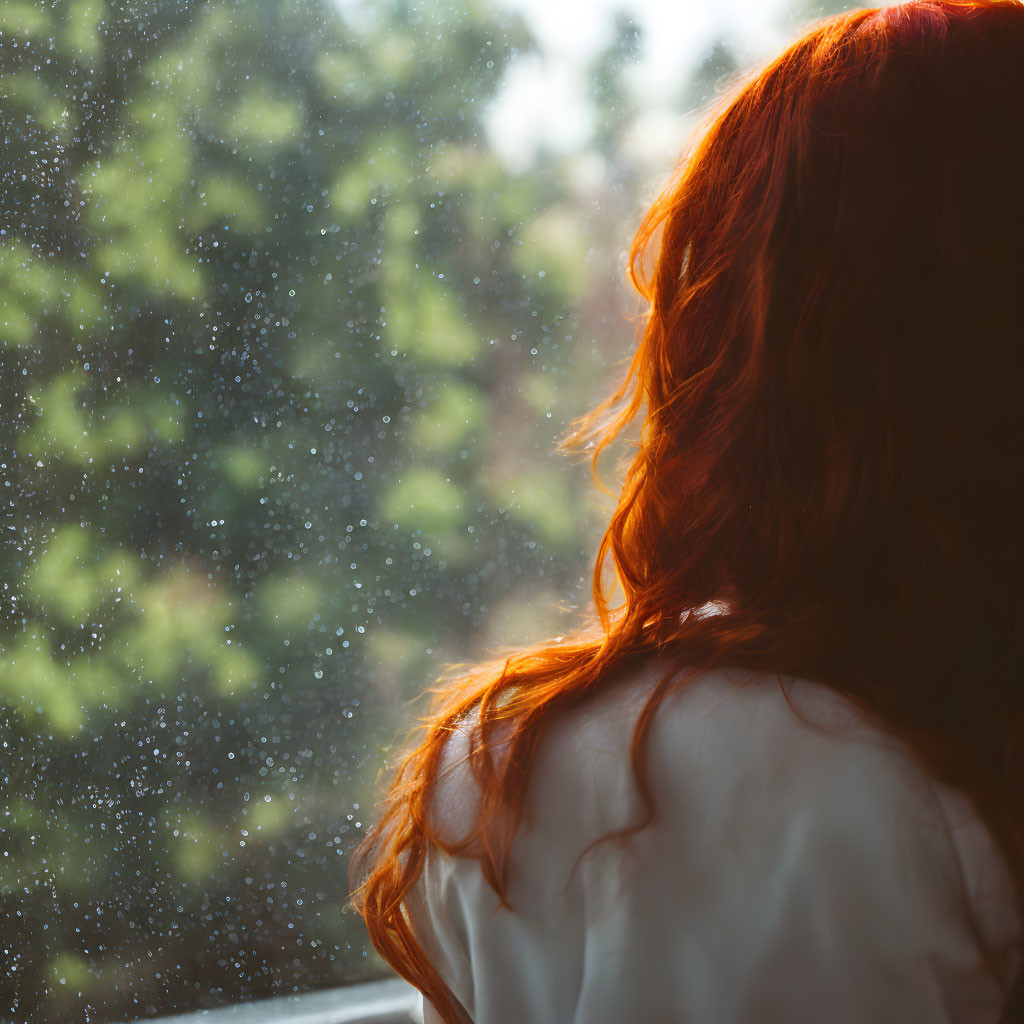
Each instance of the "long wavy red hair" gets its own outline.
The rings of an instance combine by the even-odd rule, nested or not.
[[[554,713],[585,700],[623,659],[655,650],[680,669],[655,687],[632,736],[633,772],[652,813],[644,747],[652,716],[668,690],[712,665],[734,665],[817,680],[844,693],[905,742],[932,777],[969,795],[990,828],[1024,894],[1024,693],[1022,622],[1024,250],[1024,5],[1014,0],[919,0],[887,8],[855,10],[816,22],[776,59],[741,79],[717,102],[667,188],[645,216],[631,249],[630,277],[648,305],[637,350],[619,391],[577,425],[569,442],[602,449],[642,412],[642,433],[594,572],[595,625],[573,638],[543,644],[442,685],[416,743],[401,757],[375,826],[352,858],[354,901],[382,958],[425,994],[447,1022],[459,1019],[452,994],[422,951],[402,905],[432,843],[479,860],[487,881],[505,903],[508,859],[538,743]],[[475,826],[459,843],[438,835],[428,810],[447,738],[473,721],[471,766],[482,795]],[[625,600],[612,608],[602,569],[610,558]],[[694,614],[713,601],[722,614]]]

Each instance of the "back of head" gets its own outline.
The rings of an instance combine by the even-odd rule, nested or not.
[[[818,23],[778,58],[733,89],[648,216],[634,245],[631,273],[652,307],[623,397],[624,417],[647,405],[643,436],[609,539],[633,624],[668,642],[700,632],[679,630],[679,615],[710,601],[724,602],[730,615],[703,622],[709,645],[749,636],[751,656],[772,669],[832,681],[887,707],[885,712],[963,723],[964,703],[1007,698],[1019,714],[1021,592],[1024,416],[1018,397],[1024,335],[1024,102],[1024,5],[1008,0],[974,3],[925,0],[877,10],[858,10]]]

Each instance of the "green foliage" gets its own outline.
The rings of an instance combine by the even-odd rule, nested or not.
[[[26,576],[26,598],[52,620],[60,621],[70,628],[81,628],[97,614],[102,604],[114,601],[117,595],[123,591],[131,594],[140,583],[138,563],[127,551],[109,550],[97,560],[94,553],[102,549],[97,534],[79,524],[66,523],[59,527]]]
[[[543,539],[557,545],[567,544],[578,531],[581,525],[573,511],[571,495],[563,474],[554,468],[537,466],[524,473],[503,478],[496,487],[497,496],[513,518],[539,533]]]
[[[439,396],[421,411],[409,429],[409,437],[426,451],[443,453],[455,450],[468,438],[476,434],[486,423],[486,396],[477,388],[466,382],[454,379],[444,381]]]
[[[525,226],[523,231],[524,245],[515,252],[516,265],[530,278],[548,278],[548,285],[566,294],[583,294],[588,286],[589,271],[585,239],[580,236],[577,212],[566,206],[547,208]]]
[[[278,630],[285,637],[307,626],[322,605],[323,595],[316,583],[304,579],[277,574],[266,579],[258,594],[264,628]]]
[[[524,631],[538,580],[566,595],[578,585],[582,530],[577,501],[587,473],[536,465],[568,418],[590,404],[589,379],[569,369],[573,309],[595,285],[585,221],[558,170],[511,177],[485,143],[481,118],[509,60],[530,44],[522,26],[483,3],[339,6],[308,0],[116,5],[97,0],[44,1],[0,8],[0,113],[6,141],[0,268],[3,483],[9,501],[2,561],[0,720],[4,728],[1,909],[22,958],[0,981],[0,1018],[53,1023],[142,1016],[358,979],[381,970],[354,915],[345,913],[347,854],[363,832],[384,753],[409,720],[407,700],[431,682],[443,661],[472,656],[498,633],[504,607]]]
[[[3,329],[0,338],[7,347],[21,347],[29,345],[35,334],[35,316],[39,310],[47,311],[58,295],[59,275],[57,271],[36,257],[27,246],[16,241],[8,247],[0,247],[0,288],[5,297],[0,323]]]
[[[15,38],[36,35],[43,35],[49,30],[51,23],[48,12],[29,0],[8,0],[0,8],[0,31],[6,36]]]
[[[292,141],[304,121],[303,111],[297,104],[277,96],[266,83],[256,83],[240,93],[233,108],[227,116],[227,128],[241,144],[253,147],[268,147],[272,149]]]
[[[392,521],[408,530],[422,530],[428,535],[437,535],[459,525],[465,518],[465,511],[462,504],[462,492],[458,487],[436,470],[418,469],[410,472],[383,495],[380,505],[380,514],[385,520]]]
[[[64,33],[64,44],[69,52],[78,54],[79,59],[85,61],[93,61],[102,54],[103,45],[101,32],[105,11],[105,4],[100,0],[69,0],[63,5],[66,19]]]
[[[448,289],[431,280],[411,281],[407,273],[415,268],[405,267],[405,273],[385,270],[385,277],[396,282],[400,280],[409,283],[406,288],[397,287],[394,291],[393,307],[384,337],[385,348],[390,346],[391,355],[410,355],[421,366],[460,366],[470,362],[483,349],[483,342],[467,323],[457,301]]]

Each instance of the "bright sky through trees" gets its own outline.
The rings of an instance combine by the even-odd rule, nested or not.
[[[685,78],[718,40],[726,41],[742,65],[759,60],[785,43],[795,29],[790,0],[539,0],[503,0],[503,6],[523,14],[540,45],[540,52],[521,57],[510,67],[503,93],[494,104],[488,124],[491,144],[515,167],[524,164],[538,145],[564,150],[582,144],[590,130],[590,107],[586,100],[588,62],[610,39],[615,12],[626,11],[641,30],[641,63],[629,80],[652,134],[665,134],[665,156],[675,151],[683,133],[678,122],[684,113],[677,105]],[[657,160],[663,158],[653,138],[650,155]]]

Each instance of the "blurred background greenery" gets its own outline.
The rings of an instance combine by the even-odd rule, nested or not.
[[[165,3],[7,0],[0,9],[0,377],[3,520],[0,640],[0,899],[2,906],[0,1020],[115,1021],[354,981],[386,973],[346,903],[348,853],[365,828],[382,764],[418,708],[413,699],[447,664],[561,633],[585,614],[596,538],[606,511],[585,467],[554,455],[553,440],[604,393],[633,344],[623,250],[696,110],[740,60],[723,38],[681,69],[658,159],[634,142],[645,99],[627,86],[643,39],[627,7],[615,14],[586,69],[592,130],[577,145],[504,156],[484,123],[509,69],[541,48],[524,13],[485,3],[295,0],[175,0]]]

